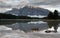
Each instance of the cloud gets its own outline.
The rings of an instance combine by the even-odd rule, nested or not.
[[[27,0],[0,0],[0,12],[4,12],[8,10],[9,9],[16,8],[23,7],[29,3],[29,1]]]
[[[36,6],[40,7],[53,11],[56,9],[60,11],[60,0],[35,0],[31,1],[33,0],[29,1],[32,3],[30,4]]]
[[[60,8],[60,0],[0,0],[0,7],[1,9],[0,10],[4,8],[5,9],[10,8],[8,9],[13,8],[20,8],[26,6],[24,5],[29,5],[38,6],[42,6],[40,7],[46,6],[43,8],[47,8],[47,6],[52,8],[56,7],[54,8]]]
[[[1,0],[3,1],[0,0],[0,8],[13,8],[21,6],[19,7],[21,7],[29,3],[28,2],[27,0]]]
[[[13,10],[10,8],[0,8],[0,13],[3,13],[9,10]]]
[[[4,8],[2,7],[8,8],[21,7],[22,7],[28,4],[37,5],[54,5],[52,6],[56,5],[54,6],[59,5],[60,5],[60,0],[0,0],[0,8]]]
[[[37,5],[49,5],[53,6],[60,5],[60,0],[0,0],[0,8],[13,8],[18,7],[22,7],[28,4]]]
[[[60,0],[35,0],[31,3],[33,4],[40,5],[56,5],[60,4]]]

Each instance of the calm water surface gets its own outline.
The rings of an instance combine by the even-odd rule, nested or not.
[[[54,33],[60,33],[60,21],[0,21],[0,27],[3,26],[10,28],[12,28],[12,30],[17,30],[17,29],[21,30],[25,32],[29,32],[32,31],[33,27],[35,30],[35,32],[38,28],[38,31],[47,33],[44,31],[48,31],[48,30]],[[55,32],[56,31],[58,32]],[[50,32],[49,31],[49,33],[50,33]]]

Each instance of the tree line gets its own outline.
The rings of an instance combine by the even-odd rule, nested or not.
[[[40,19],[38,18],[33,17],[23,16],[18,16],[10,14],[0,13],[0,19]]]
[[[56,10],[53,12],[50,11],[47,17],[49,19],[60,19],[60,16],[58,14],[60,13]]]

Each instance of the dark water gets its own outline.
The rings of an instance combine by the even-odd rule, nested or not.
[[[25,32],[29,32],[32,31],[33,27],[35,30],[41,31],[47,29],[54,27],[55,28],[53,28],[55,32],[59,32],[60,34],[60,21],[54,21],[56,20],[52,21],[32,21],[28,20],[30,21],[26,21],[20,20],[22,21],[0,21],[0,26],[4,25],[5,26],[9,28],[13,28],[11,29],[15,30],[19,29]],[[46,30],[46,31],[47,31],[48,30]]]

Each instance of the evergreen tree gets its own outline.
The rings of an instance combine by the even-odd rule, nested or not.
[[[51,12],[49,12],[48,17],[50,19],[54,18],[53,17],[53,13]]]
[[[54,12],[54,19],[57,19],[58,17],[58,11],[56,9]]]

